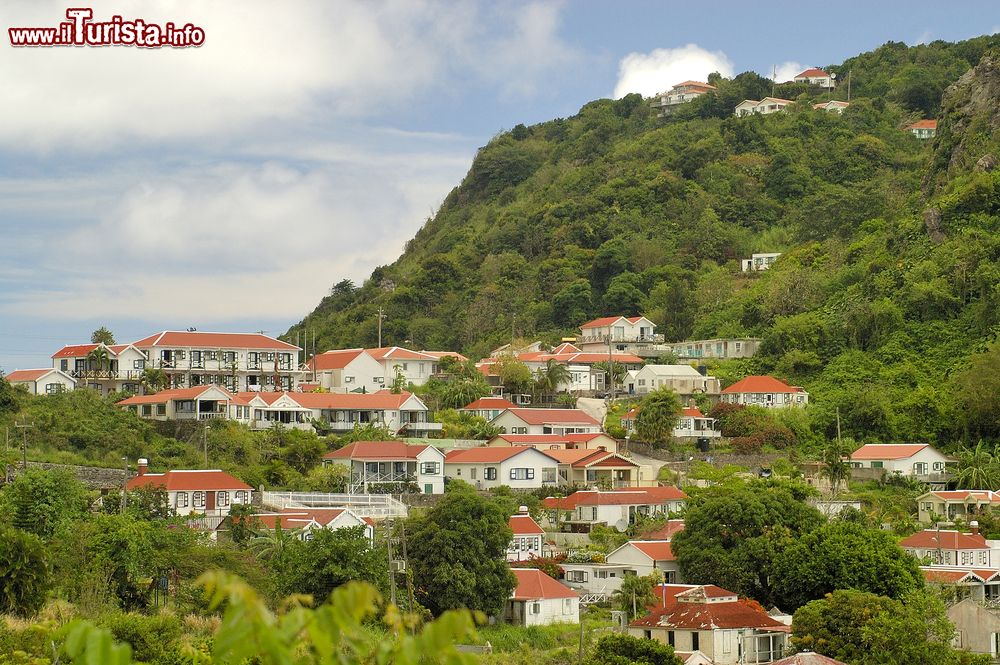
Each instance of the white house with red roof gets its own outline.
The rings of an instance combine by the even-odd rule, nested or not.
[[[556,434],[561,435],[579,433],[597,433],[602,431],[602,425],[587,413],[579,409],[517,408],[509,408],[492,420],[489,424],[502,428],[503,433],[516,434]]]
[[[421,494],[442,494],[444,490],[444,469],[445,455],[435,447],[428,445],[412,445],[401,441],[359,442],[349,444],[338,450],[323,455],[323,464],[342,464],[349,467],[351,474],[350,493],[367,493],[372,489],[384,489],[391,485],[415,484]]]
[[[565,574],[566,583],[576,590],[591,594],[601,594],[608,597],[617,591],[625,577],[631,575],[649,575],[658,570],[664,582],[671,584],[679,582],[679,569],[671,545],[672,537],[684,527],[684,521],[670,519],[663,527],[644,533],[641,538],[629,542],[613,551],[600,563],[567,561],[561,564]]]
[[[787,650],[790,627],[772,617],[754,600],[740,599],[737,594],[714,585],[660,585],[654,590],[658,603],[645,615],[629,624],[628,634],[656,640],[674,647],[676,653],[685,654],[700,652],[716,665],[740,665],[772,663],[782,657]]]
[[[797,83],[805,83],[829,89],[834,88],[834,77],[830,74],[823,70],[818,68],[809,68],[800,73],[793,78],[793,81]]]
[[[725,403],[745,405],[753,405],[768,408],[782,408],[803,406],[808,403],[809,395],[803,388],[789,385],[771,376],[748,376],[721,391],[720,400]]]
[[[959,592],[958,597],[967,597],[979,602],[995,602],[1000,601],[1000,570],[983,567],[976,568],[939,565],[919,566],[926,584],[957,588]]]
[[[703,374],[689,364],[672,364],[668,365],[648,364],[633,373],[626,381],[626,387],[628,394],[644,395],[657,389],[666,387],[672,390],[682,397],[689,397],[700,394],[718,398],[721,388],[718,378]]]
[[[544,451],[551,450],[576,450],[580,449],[599,450],[605,450],[611,452],[618,452],[618,440],[602,432],[591,432],[587,433],[555,434],[500,434],[490,439],[486,445],[493,447],[514,446],[531,446]]]
[[[545,452],[559,462],[558,473],[558,481],[560,485],[569,484],[609,489],[614,488],[645,487],[656,486],[657,482],[651,466],[642,466],[632,460],[617,453],[605,450],[581,449],[552,449]]]
[[[606,560],[610,564],[627,565],[627,574],[635,573],[640,576],[650,575],[656,572],[663,576],[662,582],[669,584],[680,582],[677,560],[673,552],[671,542],[667,540],[630,540],[609,553]]]
[[[683,407],[673,431],[673,436],[677,438],[690,437],[700,438],[705,437],[715,438],[721,436],[721,432],[716,429],[716,420],[704,415],[697,406]],[[620,420],[621,425],[626,432],[630,433],[635,431],[635,424],[641,405],[631,409],[623,415]]]
[[[948,465],[954,461],[936,450],[928,444],[865,444],[853,452],[850,457],[850,464],[855,469],[873,469],[878,473],[892,474],[911,477],[924,482],[942,485],[949,480]]]
[[[432,422],[428,408],[419,397],[405,390],[398,393],[383,389],[373,393],[266,393],[242,395],[251,398],[251,404],[254,408],[254,420],[259,428],[266,429],[276,422],[311,429],[314,425],[322,430],[337,433],[349,432],[358,426],[374,425],[387,428],[394,434],[405,434],[413,436],[423,436],[432,431],[440,431],[443,427],[441,423]]]
[[[658,116],[663,117],[669,114],[674,107],[691,101],[702,95],[717,89],[708,83],[688,80],[673,86],[668,90],[655,96],[650,105],[658,111]]]
[[[560,623],[579,623],[579,595],[573,590],[537,569],[511,569],[517,579],[517,584],[503,611],[503,619],[512,624],[525,626],[546,625]]]
[[[445,478],[462,480],[479,489],[491,489],[501,486],[506,486],[516,489],[536,489],[546,487],[555,487],[558,483],[558,460],[546,452],[527,446],[517,447],[480,447],[468,449],[455,449],[448,451],[445,457]]]
[[[416,386],[423,385],[435,372],[440,360],[437,356],[396,346],[366,349],[366,352],[382,366],[385,385],[392,385],[398,373],[407,383],[411,383]]]
[[[770,269],[778,258],[781,256],[781,252],[774,252],[770,253],[753,253],[750,258],[741,260],[742,272],[758,272]]]
[[[1000,492],[988,490],[932,490],[916,498],[918,509],[918,520],[923,523],[931,524],[937,522],[951,523],[958,519],[967,521],[976,519],[976,516],[989,509],[1000,505]]]
[[[936,119],[922,119],[905,127],[906,130],[910,132],[919,139],[927,139],[936,137],[937,123]]]
[[[74,390],[77,384],[76,379],[65,372],[52,368],[17,370],[3,376],[11,385],[17,387],[22,387],[32,394],[40,395],[44,394],[49,395]]]
[[[481,397],[458,410],[476,416],[482,417],[488,421],[492,420],[508,409],[517,408],[517,405],[505,398],[499,397]]]
[[[363,535],[371,542],[374,538],[374,525],[371,519],[361,517],[348,508],[286,508],[278,512],[259,513],[246,517],[255,529],[272,531],[278,526],[286,530],[295,531],[298,538],[302,540],[312,540],[314,531],[321,529],[334,530],[348,528],[360,528]],[[216,534],[227,531],[231,528],[229,521],[237,518],[231,517],[216,528]]]
[[[549,511],[547,518],[550,525],[568,530],[588,532],[594,524],[603,524],[623,532],[640,517],[666,516],[682,510],[688,497],[683,491],[672,486],[605,490],[594,490],[578,491],[566,497],[550,497],[543,500],[541,505]]]
[[[132,345],[144,353],[147,367],[162,369],[168,376],[172,388],[181,388],[212,384],[224,385],[229,391],[293,390],[306,375],[306,370],[299,365],[300,347],[260,333],[233,333],[190,331],[162,331],[137,341]]]
[[[524,561],[542,556],[542,548],[545,536],[545,532],[535,521],[528,512],[527,507],[521,506],[518,513],[510,517],[508,523],[513,535],[507,554],[508,561]]]
[[[130,344],[106,345],[102,343],[66,345],[52,356],[53,368],[73,377],[78,388],[88,388],[96,390],[105,396],[114,392],[129,392],[137,394],[141,392],[141,378],[146,365],[146,356],[143,351]]]
[[[377,361],[362,348],[327,351],[316,355],[305,364],[312,378],[323,388],[332,392],[356,392],[369,393],[376,392],[386,387],[385,369],[383,364]]]
[[[530,351],[517,353],[516,358],[522,362],[535,374],[543,370],[550,361],[566,366],[569,373],[569,380],[558,385],[557,391],[580,393],[602,392],[607,388],[606,372],[595,365],[608,362],[609,356],[606,342],[587,351],[569,342],[564,342],[550,351]],[[637,370],[643,365],[643,358],[615,347],[609,358],[629,370]],[[492,371],[492,366],[498,362],[500,356],[491,356],[480,361],[477,365],[481,372],[497,386],[499,379]],[[622,348],[635,342],[620,342],[617,346]]]
[[[770,97],[766,97],[761,100],[752,100],[748,99],[741,102],[734,108],[734,114],[738,117],[742,117],[755,114],[765,115],[782,111],[788,106],[794,103],[794,101],[780,98]]]
[[[813,104],[813,109],[836,113],[839,115],[843,113],[844,110],[850,106],[850,102],[835,100],[829,100],[829,101]]]
[[[132,411],[142,418],[164,421],[169,420],[198,420],[229,419],[250,425],[253,417],[248,400],[219,386],[208,385],[187,388],[171,389],[148,395],[136,395],[117,402],[118,406]]]
[[[252,487],[222,470],[173,470],[162,473],[149,473],[147,459],[138,459],[138,475],[128,480],[126,486],[129,491],[143,487],[166,490],[168,498],[168,506],[179,515],[202,514],[209,517],[228,516],[232,504],[250,504],[252,497]]]
[[[655,335],[656,324],[647,318],[642,316],[627,317],[623,316],[612,316],[595,319],[581,325],[581,334],[575,344],[581,351],[603,351],[606,357],[609,341],[613,345],[617,344],[640,343],[652,343],[664,340],[662,335]]]
[[[936,565],[954,566],[996,569],[1000,564],[1000,551],[993,547],[994,541],[987,541],[979,532],[977,523],[973,520],[971,533],[965,533],[956,530],[928,529],[918,532],[900,541],[900,547],[918,559],[925,559]]]

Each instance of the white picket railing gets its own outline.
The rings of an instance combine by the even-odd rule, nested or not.
[[[403,517],[407,516],[407,505],[387,494],[347,494],[296,492],[270,492],[264,491],[262,497],[263,504],[280,510],[287,508],[323,508],[344,507],[349,508],[359,516],[376,518]]]

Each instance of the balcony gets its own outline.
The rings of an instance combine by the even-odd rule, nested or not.
[[[95,369],[74,369],[67,372],[70,376],[74,378],[96,380],[139,380],[142,375],[142,370],[136,370],[120,371],[116,369]]]
[[[198,420],[209,420],[222,419],[226,418],[226,414],[222,412],[204,412],[198,414]]]
[[[664,343],[664,336],[661,334],[652,334],[650,335],[616,335],[612,336],[610,342],[613,344],[618,344],[639,343],[643,344]],[[609,343],[607,335],[587,335],[577,338],[577,342],[585,344],[594,344],[598,343],[605,344]]]

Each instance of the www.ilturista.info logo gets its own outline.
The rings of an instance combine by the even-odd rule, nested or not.
[[[92,22],[93,14],[92,8],[70,8],[65,11],[69,21],[62,22],[56,27],[34,27],[8,28],[10,44],[16,47],[90,46],[135,46],[147,48],[181,48],[201,46],[205,40],[205,33],[203,29],[190,23],[180,26],[170,21],[162,25],[145,21],[141,19],[125,20],[117,14],[107,21]]]

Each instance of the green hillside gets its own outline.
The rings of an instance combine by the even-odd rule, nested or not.
[[[711,77],[719,89],[661,120],[639,96],[590,102],[577,115],[503,133],[479,151],[468,174],[392,265],[377,268],[361,287],[344,280],[288,336],[306,329],[317,332],[319,349],[376,344],[377,308],[385,309],[383,342],[432,349],[456,349],[476,358],[515,336],[555,341],[595,315],[643,313],[670,339],[746,335],[764,338],[762,353],[750,363],[714,369],[726,379],[747,372],[769,372],[806,387],[814,397],[808,418],[815,433],[831,436],[839,407],[844,433],[860,440],[952,441],[1000,434],[1000,409],[983,368],[1000,362],[986,351],[1000,323],[1000,240],[997,236],[1000,176],[982,157],[996,148],[1000,87],[989,49],[1000,46],[999,35],[953,44],[938,42],[911,48],[894,42],[829,68],[844,82],[850,71],[853,100],[842,116],[811,108],[831,95],[803,84],[777,85],[750,72],[730,80]],[[732,118],[736,102],[772,94],[799,101],[782,114]],[[741,274],[738,259],[763,250],[785,252],[775,268],[758,276]],[[902,127],[941,112],[941,130],[936,140],[921,143]]]

